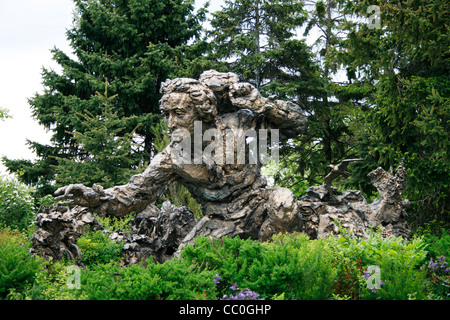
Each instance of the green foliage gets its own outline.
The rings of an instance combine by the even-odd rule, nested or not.
[[[35,275],[38,271],[41,265],[41,261],[37,258],[30,256],[29,250],[31,242],[29,242],[24,234],[16,230],[7,227],[0,230],[0,299],[4,299],[11,290],[21,290],[34,281]]]
[[[22,230],[27,229],[33,219],[35,209],[34,204],[34,200],[31,194],[32,190],[27,186],[12,178],[0,177],[0,223],[10,227]]]
[[[371,234],[368,239],[349,239],[342,237],[330,237],[327,242],[337,259],[338,273],[350,274],[350,278],[354,281],[359,278],[360,282],[359,288],[352,288],[352,290],[342,292],[363,299],[377,299],[390,300],[394,299],[407,300],[409,295],[413,295],[418,299],[423,299],[427,297],[427,293],[423,285],[425,280],[425,273],[418,268],[425,262],[426,255],[425,244],[421,238],[416,238],[410,241],[405,240],[400,237],[383,238],[378,234]],[[373,291],[367,288],[367,279],[364,278],[362,272],[369,266],[375,266],[379,267],[381,274],[381,279],[384,283],[381,288]]]
[[[260,0],[256,1],[242,0],[227,0],[221,10],[214,13],[211,22],[212,30],[208,33],[212,38],[214,52],[212,57],[218,60],[220,59],[242,77],[243,80],[252,82],[258,89],[271,80],[280,79],[284,75],[289,78],[289,72],[282,71],[283,63],[281,57],[285,56],[290,54],[287,42],[303,43],[301,41],[291,40],[294,35],[294,30],[302,24],[305,20],[302,1],[280,1]],[[304,47],[297,47],[303,51]],[[298,54],[303,52],[295,52]]]
[[[422,268],[428,272],[428,281],[424,284],[430,288],[431,294],[438,299],[443,299],[450,300],[450,270],[448,258],[444,256],[440,256],[434,259],[430,259],[427,265]]]
[[[205,238],[197,238],[194,246],[186,246],[180,256],[189,262],[207,270],[216,271],[222,278],[225,284],[237,283],[239,287],[246,288],[259,293],[263,297],[269,298],[277,294],[284,293],[285,299],[326,299],[331,297],[330,287],[335,273],[330,262],[332,258],[328,251],[323,250],[325,246],[323,241],[309,241],[305,235],[300,234],[292,236],[281,236],[275,237],[273,242],[264,243],[236,238],[211,239]],[[227,288],[219,288],[219,293],[223,294]]]
[[[156,151],[158,152],[162,152],[169,144],[171,140],[167,134],[168,132],[168,127],[166,122],[164,119],[160,119],[162,120],[158,122],[153,125],[152,126],[152,132],[154,132],[155,137],[154,146]]]
[[[54,197],[51,195],[47,195],[38,199],[37,198],[38,202],[39,208],[49,208],[56,202]],[[44,210],[39,210],[42,211]]]
[[[269,242],[261,242],[248,239],[232,238],[213,239],[202,237],[196,239],[195,246],[190,245],[183,248],[180,259],[172,259],[161,264],[152,262],[152,257],[140,265],[121,267],[118,262],[122,245],[113,242],[102,232],[87,232],[77,241],[84,255],[80,289],[72,289],[67,286],[70,275],[68,267],[74,262],[64,261],[45,261],[29,255],[30,242],[24,234],[9,228],[4,228],[0,233],[0,292],[3,298],[21,300],[110,300],[181,299],[185,300],[230,298],[234,299],[254,297],[269,299],[332,299],[337,300],[360,299],[400,300],[415,299],[448,299],[450,281],[447,261],[444,255],[427,261],[427,240],[420,238],[405,240],[398,238],[383,238],[377,234],[372,234],[366,239],[331,236],[325,239],[309,240],[305,234],[277,234]],[[380,288],[368,288],[368,266],[377,266],[380,271]],[[435,240],[445,242],[449,235],[445,234],[440,238]]]
[[[56,188],[52,183],[54,179],[55,167],[58,163],[56,159],[58,152],[52,147],[40,145],[31,141],[27,140],[29,147],[34,150],[39,157],[46,157],[43,159],[34,161],[23,159],[19,159],[15,160],[4,157],[1,160],[10,173],[14,173],[18,177],[21,182],[34,187],[35,189],[34,195],[39,198],[49,194],[53,194]]]
[[[327,165],[336,164],[345,158],[354,157],[354,135],[351,127],[353,123],[358,123],[359,107],[351,103],[355,98],[363,96],[361,92],[346,90],[344,94],[342,88],[350,84],[341,81],[341,76],[337,77],[340,64],[333,60],[331,53],[339,46],[339,40],[342,36],[341,26],[344,22],[344,18],[338,10],[337,1],[307,1],[304,5],[307,12],[307,18],[303,36],[312,36],[317,39],[312,47],[305,48],[309,54],[315,51],[314,65],[309,64],[308,59],[291,46],[289,52],[293,53],[293,60],[300,73],[308,74],[308,81],[299,82],[294,79],[285,79],[284,84],[285,89],[290,88],[288,98],[297,100],[308,117],[306,132],[295,138],[281,149],[280,170],[274,177],[277,185],[289,188],[298,196],[303,196],[306,189],[311,186],[323,183],[323,178],[329,171]],[[340,181],[335,181],[337,188]]]
[[[134,212],[130,212],[129,214],[123,217],[106,216],[102,217],[95,215],[101,226],[106,230],[110,232],[116,232],[120,231],[125,232],[129,232],[131,225],[131,223],[134,217]]]
[[[182,260],[177,260],[173,259],[162,264],[156,264],[149,262],[146,267],[135,265],[125,268],[120,267],[115,263],[98,265],[83,272],[81,285],[82,291],[86,295],[88,300],[109,300],[113,299],[126,300],[183,300],[206,299],[214,299],[216,295],[215,287],[212,280],[214,273],[210,271],[200,271],[197,267],[187,264]]]
[[[425,78],[412,76],[409,80],[405,78],[396,80],[392,78],[380,81],[380,89],[376,100],[378,107],[372,118],[378,126],[372,133],[372,144],[369,150],[380,162],[393,165],[400,159],[405,157],[405,165],[408,170],[408,182],[404,195],[411,200],[415,213],[413,222],[421,224],[431,218],[442,220],[448,220],[448,196],[450,189],[448,182],[450,177],[450,163],[448,157],[450,142],[448,132],[450,128],[450,123],[446,116],[450,113],[450,97],[448,89],[450,85],[450,81],[447,76]],[[400,88],[401,95],[396,94]]]
[[[170,201],[172,205],[177,206],[185,206],[193,212],[195,218],[203,218],[203,213],[201,209],[201,205],[194,199],[189,191],[182,185],[178,183],[172,183],[162,197],[162,200],[166,200]]]
[[[440,235],[432,234],[431,232],[425,233],[423,237],[424,241],[427,245],[427,249],[430,258],[436,259],[441,256],[450,257],[450,235],[446,229],[441,229]]]
[[[100,231],[89,231],[82,234],[81,236],[77,241],[77,245],[80,249],[82,253],[81,263],[86,265],[105,264],[111,261],[118,261],[123,248],[123,244],[109,239],[108,234]]]
[[[355,164],[354,174],[348,184],[361,187],[368,195],[374,191],[364,180],[368,172],[381,165],[386,168],[397,166],[403,157],[408,171],[408,185],[403,195],[411,201],[409,220],[414,230],[428,221],[437,220],[444,226],[449,223],[449,185],[450,163],[448,158],[449,148],[449,70],[448,49],[450,42],[447,32],[448,28],[448,21],[442,13],[448,11],[448,2],[439,0],[427,1],[426,5],[418,1],[391,1],[383,0],[377,2],[382,15],[382,26],[378,29],[368,29],[365,19],[349,21],[342,27],[349,33],[333,54],[335,60],[347,66],[352,72],[349,77],[352,87],[371,88],[354,103],[362,105],[366,112],[362,120],[363,126],[354,131],[358,139],[355,150],[366,162]],[[342,0],[340,4],[344,14],[367,18],[366,9],[374,3],[368,0],[355,2]]]
[[[427,299],[427,291],[424,285],[426,274],[422,271],[415,268],[411,265],[407,265],[401,266],[397,264],[392,260],[384,260],[384,259],[379,262],[380,265],[381,279],[384,283],[379,290],[366,290],[362,297],[368,299],[395,300],[407,300],[413,298],[420,300]]]
[[[10,110],[6,109],[0,107],[0,120],[2,120],[6,119],[11,118],[11,114],[10,116],[9,111]]]
[[[33,283],[28,284],[24,290],[20,291],[11,290],[10,294],[8,295],[8,299],[13,300],[85,300],[86,297],[83,293],[77,292],[79,290],[70,289],[67,285],[69,278],[71,274],[68,269],[72,262],[62,260],[60,261],[46,261],[42,263],[41,267],[37,272]]]
[[[80,125],[83,129],[79,131],[73,132],[74,142],[78,147],[79,155],[76,159],[58,158],[59,164],[56,169],[56,180],[57,186],[63,186],[74,182],[74,177],[76,177],[76,182],[91,186],[95,183],[101,184],[103,187],[108,188],[117,185],[125,184],[136,171],[131,169],[134,162],[131,154],[136,145],[133,141],[133,137],[139,125],[130,132],[124,132],[126,128],[126,123],[132,121],[137,117],[120,117],[117,111],[113,111],[113,104],[118,95],[108,97],[108,90],[109,84],[107,80],[105,84],[104,94],[96,93],[96,97],[102,105],[102,110],[99,115],[95,115],[86,110],[82,113],[76,114],[80,119]]]

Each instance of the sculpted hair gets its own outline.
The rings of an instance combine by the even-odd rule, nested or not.
[[[161,84],[160,92],[164,95],[163,96],[160,101],[160,107],[164,109],[164,105],[170,104],[170,94],[175,93],[184,93],[189,94],[194,108],[200,119],[206,122],[213,122],[217,115],[217,98],[212,90],[195,79],[182,78],[171,80],[167,80]]]

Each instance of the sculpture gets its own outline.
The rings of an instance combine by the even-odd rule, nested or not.
[[[178,251],[199,236],[209,236],[217,238],[224,236],[250,238],[265,241],[278,232],[304,232],[303,223],[307,223],[307,229],[316,226],[311,216],[320,216],[320,212],[315,212],[309,204],[327,200],[322,198],[298,199],[286,188],[266,189],[266,180],[260,173],[261,159],[248,148],[256,145],[255,139],[267,139],[268,130],[282,140],[302,134],[306,125],[306,119],[299,106],[291,102],[263,98],[257,89],[248,83],[241,83],[234,73],[221,73],[211,70],[203,73],[198,80],[185,78],[170,79],[162,83],[160,107],[166,119],[171,135],[171,142],[162,152],[155,156],[146,170],[141,174],[134,175],[126,185],[105,189],[97,185],[90,188],[77,183],[56,190],[57,200],[65,200],[69,208],[85,208],[100,215],[123,216],[131,212],[136,213],[134,236],[139,235],[141,244],[128,237],[130,252],[135,252],[133,260],[139,260],[158,252],[160,262],[174,254],[173,246],[178,245]],[[176,180],[186,187],[201,205],[204,216],[200,221],[196,221],[186,208],[178,212],[173,209],[160,211],[154,204],[168,185]],[[367,207],[361,214],[373,225],[381,225],[381,221],[389,221],[391,215],[371,212],[376,209],[393,209],[382,199],[375,209]],[[393,196],[383,194],[384,198],[399,202],[402,188]],[[45,245],[45,238],[36,236],[34,242],[36,249]],[[402,216],[397,214],[389,223],[396,223]],[[188,140],[196,133],[200,133],[201,139]],[[383,173],[383,169],[373,174],[374,180]],[[177,229],[173,221],[177,221],[182,227]],[[358,201],[366,200],[361,196]],[[238,141],[247,141],[241,145]]]
[[[402,198],[402,192],[406,185],[406,171],[402,160],[395,172],[388,173],[379,167],[369,173],[368,177],[379,193],[380,198],[369,204],[359,190],[348,190],[341,194],[330,197],[327,184],[311,187],[306,191],[307,195],[299,199],[299,205],[304,221],[303,232],[313,239],[326,237],[330,234],[340,234],[339,227],[336,221],[355,236],[366,238],[371,228],[381,228],[383,236],[401,236],[405,238],[409,237],[410,230],[406,220],[406,210],[409,205],[409,201]]]
[[[349,172],[345,171],[350,163],[356,161],[361,161],[364,159],[345,159],[338,165],[328,165],[331,169],[330,174],[326,175],[324,179],[326,188],[328,192],[329,196],[332,196],[332,181],[336,179],[338,177],[342,175],[346,177],[347,177],[351,174]]]

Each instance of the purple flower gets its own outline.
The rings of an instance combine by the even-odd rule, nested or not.
[[[219,300],[256,300],[259,298],[259,294],[248,289],[244,289],[237,294],[233,296],[234,295],[228,295],[230,296],[225,295]]]
[[[222,278],[219,274],[216,274],[216,278],[213,279],[213,281],[215,284],[219,284],[219,283]]]
[[[237,285],[237,283],[235,283],[229,288],[234,291],[240,290],[239,289]]]
[[[444,256],[440,256],[438,259],[438,261],[445,261],[446,259],[446,257]]]
[[[435,271],[435,270],[438,265],[438,263],[433,261],[431,258],[430,261],[428,265],[428,269],[432,270],[430,271]]]
[[[244,297],[249,299],[250,300],[254,300],[258,298],[259,296],[259,294],[248,289],[244,289],[244,290],[240,292],[244,295]]]

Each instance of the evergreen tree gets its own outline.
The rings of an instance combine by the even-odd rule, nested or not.
[[[359,98],[354,92],[343,94],[343,88],[349,85],[341,78],[336,77],[340,70],[340,65],[334,59],[332,54],[341,40],[345,38],[345,33],[341,28],[347,18],[340,12],[337,1],[331,0],[312,0],[305,2],[305,7],[308,11],[308,19],[303,36],[319,34],[313,48],[317,51],[315,58],[318,68],[318,80],[315,84],[314,94],[308,97],[308,102],[304,104],[308,115],[308,125],[306,133],[292,141],[282,152],[281,165],[283,169],[278,171],[275,175],[275,180],[277,184],[291,188],[300,197],[309,186],[323,183],[323,177],[329,172],[327,165],[338,163],[345,158],[353,156],[354,139],[351,124],[360,115],[359,106],[355,105],[352,101]],[[297,90],[301,90],[304,85],[299,83]]]
[[[130,168],[134,163],[133,158],[131,154],[133,149],[137,147],[133,140],[133,136],[140,125],[129,132],[124,132],[127,126],[127,122],[134,122],[137,116],[125,117],[119,117],[118,112],[113,110],[113,101],[117,99],[118,95],[108,96],[108,83],[106,80],[104,94],[96,93],[95,98],[101,102],[103,107],[101,114],[97,116],[88,111],[74,115],[80,117],[80,126],[85,130],[79,131],[71,132],[79,152],[77,159],[57,158],[59,162],[56,168],[56,183],[59,185],[66,185],[71,183],[75,180],[79,183],[90,186],[97,182],[106,188],[119,184],[126,184],[133,172]]]
[[[349,35],[335,55],[336,59],[343,62],[352,70],[352,83],[373,87],[372,94],[368,94],[363,102],[367,111],[364,118],[364,125],[355,130],[358,137],[357,152],[367,161],[355,164],[355,174],[348,182],[363,188],[368,195],[374,191],[370,186],[362,183],[368,172],[380,165],[386,168],[397,166],[402,157],[408,170],[408,183],[404,196],[411,200],[410,221],[416,227],[428,221],[449,222],[449,183],[450,179],[449,144],[450,84],[448,20],[444,14],[449,11],[448,1],[434,0],[425,2],[417,1],[377,1],[381,21],[380,28],[369,28],[367,17],[374,13],[369,10],[372,1],[342,1],[342,7],[348,13],[360,18],[346,25]]]
[[[167,78],[177,76],[181,66],[200,50],[201,46],[187,44],[201,34],[201,22],[205,17],[205,9],[194,13],[194,0],[75,0],[76,12],[73,27],[66,32],[75,56],[73,57],[56,48],[52,50],[54,60],[63,68],[61,73],[44,68],[42,73],[44,89],[44,94],[37,94],[29,100],[35,119],[48,130],[52,131],[52,144],[48,146],[29,141],[29,145],[37,154],[38,160],[33,163],[29,161],[3,159],[10,172],[21,171],[21,178],[24,182],[34,184],[40,187],[49,186],[51,180],[55,180],[55,169],[64,158],[70,161],[82,162],[89,157],[80,146],[73,132],[83,134],[90,128],[83,124],[83,120],[79,115],[87,112],[93,116],[101,116],[105,105],[96,95],[96,91],[103,92],[105,78],[109,81],[108,89],[110,96],[118,95],[110,104],[113,113],[117,113],[119,119],[124,118],[123,129],[117,133],[120,138],[140,124],[133,138],[141,146],[134,149],[130,156],[133,162],[128,164],[131,170],[149,161],[154,152],[153,143],[154,136],[150,127],[159,120],[159,84]],[[78,181],[75,175],[72,182]],[[50,192],[47,187],[44,192]],[[65,183],[71,181],[64,179]]]
[[[301,1],[293,0],[259,0],[255,1],[245,0],[226,0],[222,10],[215,12],[211,21],[212,30],[208,33],[212,40],[214,52],[212,57],[218,60],[231,71],[235,72],[240,75],[242,80],[251,82],[258,89],[264,92],[265,88],[275,80],[281,81],[283,76],[295,73],[294,66],[290,65],[293,55],[297,54],[305,59],[305,64],[300,67],[307,70],[310,63],[307,48],[303,41],[294,39],[296,29],[304,23],[306,18]],[[305,77],[311,76],[307,71]]]

